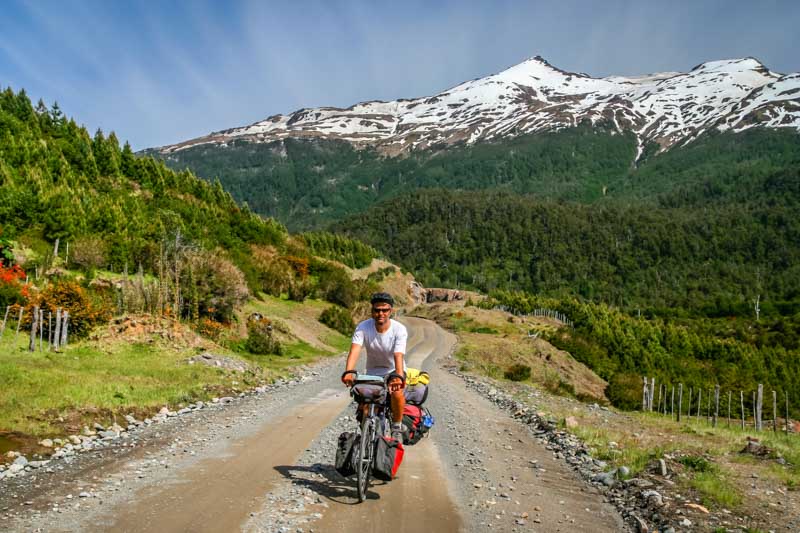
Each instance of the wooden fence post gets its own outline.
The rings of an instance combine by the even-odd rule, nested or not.
[[[649,398],[649,411],[652,412],[653,410],[653,403],[655,387],[655,379],[656,378],[652,377],[649,389],[650,393]]]
[[[762,432],[763,428],[763,417],[762,419],[763,411],[763,384],[758,384],[757,403],[757,426],[758,424],[757,430]]]
[[[0,326],[0,341],[2,341],[2,337],[4,333],[6,326],[7,320],[10,310],[11,306],[9,304],[6,309],[2,324],[2,326]]]
[[[713,427],[717,427],[719,412],[719,400],[720,388],[719,384],[715,385],[715,390],[714,399],[715,409],[713,417],[713,424],[712,422]]]
[[[702,389],[698,388],[698,404],[696,413],[696,417],[699,422],[701,414],[702,396]]]
[[[683,385],[682,383],[679,383],[678,390],[678,401],[677,422],[681,422],[682,407]]]
[[[23,317],[24,312],[24,308],[20,306],[20,309],[17,326],[16,327],[16,331],[14,339],[15,345],[16,343],[20,328]]]
[[[674,410],[675,402],[675,386],[673,385],[671,389],[671,393],[670,412],[670,416],[674,418],[674,414],[675,408]]]
[[[43,342],[44,320],[44,313],[42,309],[40,309],[39,312],[39,321],[40,325],[39,330],[39,351],[42,352],[43,350]]]
[[[732,391],[729,391],[728,400],[728,412],[727,423],[727,427],[730,427],[731,423],[731,405]]]
[[[789,416],[789,408],[788,391],[785,391],[785,407],[786,429],[786,433],[788,436],[790,423]]]
[[[757,430],[757,414],[756,408],[757,404],[756,403],[756,391],[753,391],[752,396],[752,409],[754,421],[754,430]]]
[[[52,326],[53,324],[52,318],[52,313],[50,310],[48,313],[48,350],[52,350],[52,346],[53,330]]]
[[[663,387],[663,398],[664,396],[663,405],[663,414],[666,415],[667,413],[667,385],[665,384],[661,387]]]
[[[60,307],[56,309],[56,313],[55,328],[53,336],[53,343],[52,343],[54,350],[58,351],[59,347],[60,335],[61,327],[62,311]]]
[[[711,398],[712,394],[710,389],[708,392],[707,409],[707,413],[706,417],[708,422],[710,423],[712,418],[711,413]]]
[[[659,385],[658,394],[658,398],[656,408],[656,412],[661,412],[661,404],[662,396],[661,391],[662,385]]]
[[[59,342],[59,346],[62,347],[66,346],[68,342],[69,311],[65,310],[64,311],[62,319],[61,338]]]
[[[740,390],[741,415],[741,429],[744,430],[745,428],[745,415],[743,397],[743,391]]]
[[[645,376],[643,376],[643,392],[642,407],[642,411],[647,411],[648,405],[648,378]]]
[[[691,419],[691,414],[692,400],[693,390],[691,386],[689,390],[689,395],[687,411],[687,417],[690,421]]]
[[[38,319],[39,315],[39,310],[38,306],[34,306],[32,319],[31,326],[30,338],[29,343],[29,352],[35,352],[37,333],[37,328],[39,325]]]
[[[777,392],[773,390],[772,392],[773,398],[773,432],[776,433],[777,431]]]

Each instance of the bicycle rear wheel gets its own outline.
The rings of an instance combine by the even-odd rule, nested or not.
[[[359,502],[363,502],[366,498],[367,490],[369,486],[372,462],[373,438],[375,429],[374,424],[374,418],[371,416],[365,416],[362,422],[359,444],[357,468],[357,490]]]

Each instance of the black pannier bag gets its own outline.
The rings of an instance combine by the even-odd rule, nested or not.
[[[342,476],[347,477],[356,473],[353,457],[355,452],[356,456],[359,443],[359,434],[352,432],[345,432],[340,435],[338,439],[335,463],[335,469]]]

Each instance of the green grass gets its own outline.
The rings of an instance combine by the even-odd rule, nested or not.
[[[261,368],[255,373],[242,374],[200,364],[188,365],[185,360],[198,353],[190,349],[178,350],[160,344],[113,342],[101,345],[96,342],[82,341],[69,346],[61,353],[26,351],[28,334],[22,330],[15,344],[13,328],[8,328],[0,343],[0,432],[11,431],[39,437],[63,435],[65,425],[111,417],[115,414],[151,412],[166,404],[174,406],[221,395],[226,391],[241,390],[278,377],[288,375],[293,367],[312,363],[321,357],[341,353],[349,343],[349,339],[338,333],[327,334],[324,342],[335,347],[337,352],[326,352],[301,341],[284,344],[284,354],[262,356],[239,352],[234,354],[225,350],[214,350],[225,355],[245,359]]]
[[[53,434],[58,431],[58,417],[67,418],[77,412],[90,411],[108,413],[120,413],[135,409],[154,409],[165,404],[187,403],[197,399],[208,399],[207,386],[231,387],[233,381],[243,382],[243,376],[227,374],[221,369],[199,365],[187,365],[184,360],[194,353],[190,351],[180,352],[149,344],[117,344],[106,350],[87,343],[80,343],[68,347],[61,353],[26,352],[22,341],[13,346],[7,334],[0,348],[0,431],[18,431],[26,434],[41,435]]]
[[[690,484],[701,496],[703,504],[710,507],[716,505],[730,509],[738,507],[742,502],[742,496],[740,490],[722,473],[717,468],[710,471],[698,472],[691,479]]]
[[[339,352],[348,351],[351,344],[351,338],[333,330],[331,333],[321,336],[320,340],[329,346],[334,347]]]
[[[287,298],[280,298],[261,293],[259,293],[259,299],[253,299],[244,306],[244,309],[247,313],[258,312],[271,318],[281,318],[286,319],[296,315],[304,310],[315,309],[318,316],[325,308],[330,307],[330,303],[321,300],[313,299],[307,299],[303,302],[292,301]]]
[[[662,458],[667,450],[661,446],[646,447],[638,446],[633,438],[618,432],[584,426],[579,426],[571,431],[594,450],[593,457],[609,462],[613,467],[627,466],[630,470],[630,475],[633,476],[644,470],[652,460]],[[619,446],[613,447],[608,444],[615,441]]]

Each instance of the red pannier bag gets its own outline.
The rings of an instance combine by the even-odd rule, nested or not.
[[[390,481],[395,477],[404,455],[403,443],[389,437],[384,436],[377,441],[373,463],[373,476],[377,479],[385,481]]]
[[[402,422],[404,427],[403,436],[403,444],[408,445],[413,445],[420,441],[427,433],[430,428],[423,424],[423,417],[428,414],[426,409],[416,405],[405,404],[403,411],[403,415]]]

